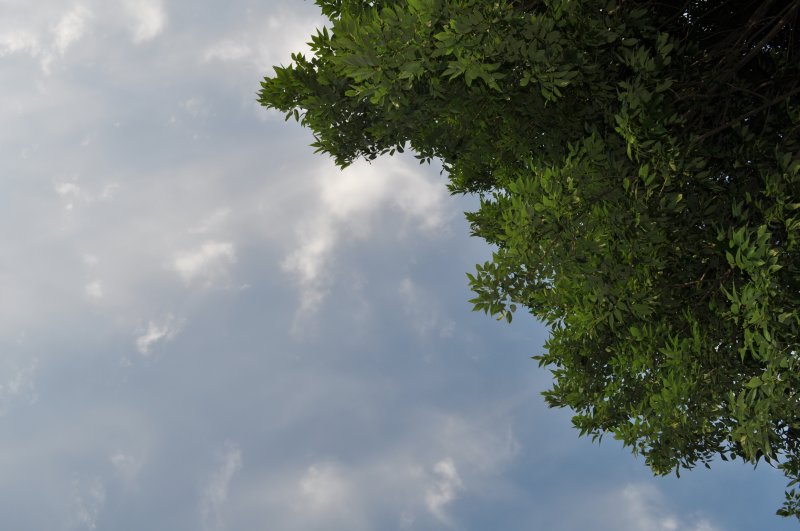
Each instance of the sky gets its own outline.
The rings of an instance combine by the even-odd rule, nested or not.
[[[230,0],[0,0],[0,294],[0,529],[20,531],[113,530],[230,531],[486,530],[715,531],[796,529],[796,525],[773,515],[783,498],[784,478],[773,469],[726,462],[668,478],[654,478],[641,460],[610,438],[599,444],[578,437],[567,411],[548,409],[539,394],[550,386],[550,374],[529,358],[542,352],[547,329],[521,314],[509,325],[471,311],[466,273],[491,255],[486,243],[470,237],[463,212],[477,206],[474,198],[449,196],[439,166],[420,166],[412,156],[385,158],[339,171],[330,159],[312,152],[310,132],[255,103],[260,80],[305,45],[311,32],[325,23],[311,2]]]

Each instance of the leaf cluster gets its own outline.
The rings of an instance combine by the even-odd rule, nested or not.
[[[549,324],[552,333],[538,362],[551,370],[555,383],[544,395],[550,406],[571,408],[579,433],[599,439],[608,433],[642,456],[657,475],[710,464],[714,458],[766,462],[783,470],[792,485],[800,481],[800,97],[796,26],[800,2],[700,0],[497,0],[421,0],[395,1],[317,0],[331,24],[311,37],[311,58],[297,54],[262,83],[260,102],[300,121],[314,132],[316,150],[332,155],[340,166],[411,148],[422,163],[436,157],[442,160],[452,193],[478,193],[481,207],[467,215],[473,234],[494,245],[493,258],[469,275],[475,309],[509,321],[520,307]],[[790,489],[779,515],[800,517],[800,494]]]

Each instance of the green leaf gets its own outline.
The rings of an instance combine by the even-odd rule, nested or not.
[[[278,68],[260,84],[259,101],[312,129],[315,150],[331,155],[340,167],[411,148],[421,163],[439,160],[452,194],[470,195],[478,207],[467,215],[470,233],[486,241],[492,257],[468,276],[473,308],[507,322],[521,308],[550,328],[545,353],[536,360],[552,372],[552,386],[544,395],[549,406],[571,408],[579,432],[597,439],[608,433],[639,454],[658,475],[707,463],[712,455],[756,461],[762,456],[792,479],[800,474],[800,450],[794,442],[796,390],[800,388],[800,318],[797,274],[800,269],[800,105],[796,102],[797,49],[785,43],[799,22],[791,18],[776,34],[761,30],[758,56],[726,60],[726,50],[751,50],[754,28],[773,28],[774,9],[756,10],[748,3],[688,2],[682,17],[654,2],[466,2],[451,0],[414,0],[409,3],[324,2],[320,4],[331,28],[312,38],[311,57],[295,54],[291,66]],[[439,207],[420,195],[414,206],[422,219],[434,219]],[[800,500],[790,498],[787,515],[800,506]],[[397,198],[409,195],[398,180]]]

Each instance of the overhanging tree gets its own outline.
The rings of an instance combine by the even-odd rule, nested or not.
[[[496,247],[493,258],[470,275],[475,308],[509,321],[519,305],[548,324],[552,332],[538,363],[550,367],[555,385],[544,394],[549,406],[571,408],[579,432],[598,438],[610,433],[643,457],[655,473],[664,474],[721,459],[763,460],[783,470],[790,483],[780,515],[800,517],[800,492],[792,488],[800,478],[800,60],[800,1],[745,0],[316,0],[331,24],[311,37],[312,56],[292,55],[293,63],[263,81],[259,102],[293,116],[314,132],[316,150],[331,154],[340,166],[411,147],[422,162],[441,158],[453,193],[475,193],[481,197],[481,208],[467,215],[474,233]]]

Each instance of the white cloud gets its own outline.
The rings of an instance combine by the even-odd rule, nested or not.
[[[163,322],[149,321],[148,325],[143,334],[136,338],[136,343],[137,349],[141,354],[146,356],[150,354],[151,348],[157,343],[170,340],[180,331],[180,325],[172,315],[169,315]]]
[[[262,479],[249,484],[242,493],[240,509],[253,511],[279,523],[274,526],[283,529],[332,529],[367,530],[385,528],[434,529],[455,524],[458,516],[454,505],[467,489],[475,499],[497,498],[498,492],[507,492],[514,487],[503,479],[502,473],[520,448],[508,431],[508,417],[495,409],[483,419],[463,419],[452,415],[426,414],[412,421],[402,435],[376,449],[370,448],[364,455],[357,451],[352,461],[321,460],[285,475],[271,470],[262,475]],[[387,527],[386,522],[395,522]]]
[[[339,235],[329,223],[322,221],[301,229],[300,239],[303,243],[281,263],[284,270],[294,275],[302,288],[301,301],[301,313],[313,312],[323,299],[326,292],[324,286],[326,279],[324,265],[332,260],[331,255]]]
[[[68,210],[72,210],[75,204],[75,200],[83,199],[83,196],[81,192],[81,188],[75,183],[69,182],[59,182],[54,185],[54,189],[57,194],[63,198],[64,202],[64,207]]]
[[[203,54],[202,58],[204,62],[216,60],[227,62],[239,61],[250,58],[253,53],[252,48],[244,42],[227,39],[225,39],[209,47]]]
[[[346,510],[352,488],[339,467],[327,463],[313,465],[309,467],[299,483],[299,487],[302,500],[301,504],[302,510],[329,516],[333,513],[337,513]]]
[[[230,208],[220,208],[211,213],[206,219],[197,226],[189,230],[190,233],[195,234],[207,234],[219,230],[220,227],[223,226],[230,216],[231,212]]]
[[[133,37],[134,43],[142,43],[153,39],[163,32],[166,26],[168,19],[163,3],[159,0],[128,0],[125,4],[125,8],[130,20],[131,29]]]
[[[458,491],[463,490],[464,486],[454,463],[449,457],[436,463],[433,468],[433,477],[426,491],[425,498],[426,504],[431,513],[439,520],[445,523],[450,523],[450,518],[445,512],[445,507],[451,503],[456,499]]]
[[[289,62],[292,53],[302,53],[308,56],[310,51],[308,36],[314,34],[316,30],[324,25],[325,21],[321,16],[299,16],[295,13],[279,9],[265,19],[259,18],[255,24],[251,23],[236,29],[234,33],[211,44],[200,53],[201,62],[219,61],[243,65],[247,70],[256,70],[263,76],[265,67]]]
[[[206,241],[195,250],[176,254],[173,260],[173,269],[188,283],[200,279],[204,280],[209,284],[218,278],[227,276],[227,268],[236,261],[233,242],[215,241]]]
[[[63,56],[71,45],[83,37],[88,27],[88,22],[92,16],[92,12],[84,6],[78,5],[64,15],[53,30],[54,48],[59,55]]]
[[[391,217],[400,216],[391,232],[399,237],[409,224],[414,232],[431,234],[442,229],[445,219],[445,204],[447,197],[444,185],[402,158],[382,158],[371,164],[359,162],[342,171],[332,167],[318,178],[318,203],[316,215],[296,226],[298,246],[291,251],[282,264],[285,271],[294,276],[301,288],[301,313],[314,312],[324,298],[330,267],[335,261],[335,250],[349,239],[362,239],[371,235],[374,226],[382,222],[391,223]]]
[[[94,478],[86,484],[79,480],[73,480],[73,493],[72,500],[74,511],[74,517],[77,522],[78,526],[86,529],[93,530],[97,528],[97,520],[102,510],[106,500],[106,491],[103,483],[100,478]]]
[[[34,376],[38,366],[38,360],[34,359],[28,364],[21,367],[12,367],[10,376],[2,383],[0,383],[0,415],[5,413],[12,403],[25,398],[31,401],[35,401],[36,397],[34,387]]]
[[[56,59],[64,57],[71,46],[84,37],[89,27],[89,23],[93,17],[93,12],[82,4],[75,5],[58,16],[54,11],[54,6],[41,6],[37,5],[19,6],[16,17],[6,18],[4,28],[0,26],[0,57],[11,54],[24,53],[39,61],[41,69],[45,74],[49,74],[51,65]]]
[[[111,200],[114,196],[119,187],[118,183],[110,183],[103,185],[101,192],[97,195],[97,200],[104,201]]]
[[[203,98],[195,96],[182,101],[178,104],[181,108],[194,118],[204,117],[209,114],[209,107]]]
[[[76,182],[72,181],[58,181],[53,184],[53,189],[61,198],[67,210],[72,210],[76,204],[90,205],[99,202],[103,202],[112,200],[116,191],[120,186],[115,183],[107,183],[103,185],[99,192],[88,191]]]
[[[41,49],[39,37],[34,33],[29,30],[18,30],[0,32],[0,57],[18,53],[26,53],[34,57],[38,55]]]
[[[220,465],[206,484],[201,497],[200,506],[200,512],[204,530],[214,531],[225,529],[224,510],[228,497],[231,482],[242,466],[242,460],[241,451],[235,443],[228,443],[220,459]]]
[[[613,495],[614,500],[609,500],[609,505],[615,507],[615,513],[614,517],[618,522],[621,530],[640,531],[718,531],[718,528],[705,518],[701,516],[687,515],[678,515],[669,509],[659,490],[651,484],[632,484],[625,487]]]
[[[336,170],[337,174],[324,176],[320,183],[322,203],[333,218],[349,225],[350,228],[360,233],[367,231],[366,218],[387,208],[394,209],[415,222],[420,229],[432,232],[443,224],[443,205],[447,196],[444,184],[421,171],[418,164],[412,165],[406,160],[398,157],[384,157],[371,164],[359,162],[343,171]]]
[[[54,189],[57,194],[63,197],[70,197],[79,196],[81,192],[80,186],[75,183],[71,182],[59,182],[54,185]]]
[[[99,281],[95,281],[88,283],[85,287],[85,291],[88,296],[95,299],[99,299],[103,298],[104,294],[102,283]]]
[[[143,464],[142,460],[128,453],[119,451],[112,454],[109,459],[116,472],[121,478],[127,482],[131,482],[135,480],[139,473]]]

